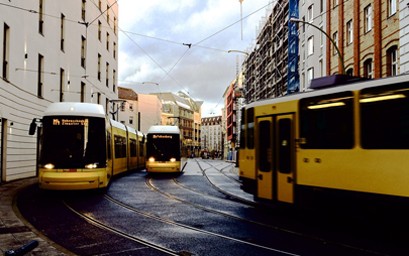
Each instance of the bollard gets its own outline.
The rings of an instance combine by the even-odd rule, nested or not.
[[[32,250],[36,247],[38,246],[39,242],[35,240],[30,241],[30,242],[15,250],[11,249],[11,250],[6,251],[4,255],[7,256],[21,256]]]

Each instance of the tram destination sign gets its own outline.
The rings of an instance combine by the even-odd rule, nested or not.
[[[54,118],[52,124],[56,126],[88,126],[89,121],[88,118],[82,119],[74,119],[58,118]]]

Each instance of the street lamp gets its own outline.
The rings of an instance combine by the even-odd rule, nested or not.
[[[229,50],[226,52],[231,53],[233,52],[245,54],[247,56],[249,56],[249,53],[244,51],[238,50]]]
[[[295,23],[301,23],[310,25],[317,29],[325,35],[330,41],[334,47],[337,52],[339,60],[341,63],[342,70],[341,74],[345,74],[345,67],[343,58],[339,49],[336,43],[324,30],[317,26],[312,23],[308,22],[305,21],[297,18],[291,17],[289,21]]]

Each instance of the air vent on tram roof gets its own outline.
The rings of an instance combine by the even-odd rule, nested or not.
[[[335,75],[320,77],[311,80],[310,88],[315,90],[316,89],[321,89],[338,86],[349,84],[361,81],[365,81],[369,79],[365,78],[346,75],[338,74]]]

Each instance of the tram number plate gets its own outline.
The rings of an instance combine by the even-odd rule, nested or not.
[[[77,172],[77,169],[64,169],[64,172]]]

